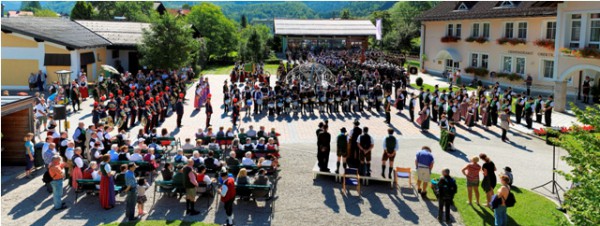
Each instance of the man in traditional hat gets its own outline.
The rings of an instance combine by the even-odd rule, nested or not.
[[[181,123],[182,117],[184,113],[184,109],[183,102],[182,98],[179,98],[175,106],[175,111],[177,115],[177,126],[178,128],[182,126]]]
[[[343,162],[343,168],[346,169],[347,165],[346,160],[348,156],[348,142],[347,131],[345,127],[341,127],[340,133],[337,137],[337,153],[336,151],[337,156],[336,169],[335,174],[339,174],[340,161],[341,162]]]
[[[360,123],[357,119],[353,122],[355,127],[350,132],[348,136],[348,142],[350,147],[346,162],[347,162],[349,166],[353,168],[357,168],[359,165],[359,160],[358,155],[359,149],[357,139],[358,141],[358,137],[362,134],[362,129],[359,127]]]

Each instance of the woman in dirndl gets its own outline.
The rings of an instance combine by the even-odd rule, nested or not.
[[[83,170],[85,170],[85,164],[81,155],[82,151],[81,147],[77,147],[74,152],[74,156],[72,157],[73,165],[73,169],[71,175],[72,181],[72,185],[71,185],[77,192],[78,188],[78,184],[77,180],[82,179],[83,177]]]
[[[480,106],[481,118],[482,116],[481,124],[487,128],[487,127],[491,126],[491,122],[489,117],[489,113],[488,104],[486,99],[483,99],[481,104]]]
[[[197,110],[199,110],[201,105],[200,104],[200,97],[202,90],[200,82],[196,87],[195,95],[194,100],[194,108]]]
[[[85,101],[89,96],[88,88],[87,83],[87,77],[86,73],[82,73],[82,74],[79,78],[79,89],[82,100],[83,101]]]
[[[115,205],[115,195],[113,173],[109,164],[110,160],[110,154],[106,154],[102,156],[102,162],[100,165],[101,176],[100,185],[100,192],[99,196],[100,200],[100,203],[103,208],[107,210],[113,208]]]
[[[467,116],[465,120],[465,124],[470,130],[474,125],[474,105],[469,105],[467,112]]]
[[[461,104],[460,102],[459,108],[460,116],[458,121],[460,121],[460,118],[465,118],[466,120],[467,114],[467,113],[469,105],[466,98],[464,98],[462,102]]]
[[[429,128],[429,122],[430,124],[429,118],[430,112],[429,108],[429,104],[425,104],[423,109],[419,113],[420,116],[419,117],[417,120],[421,126],[421,131],[424,132],[428,130]]]

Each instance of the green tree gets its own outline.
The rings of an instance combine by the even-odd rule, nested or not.
[[[247,26],[247,19],[245,15],[246,14],[242,14],[240,21],[241,21],[241,26],[242,28],[246,28]]]
[[[268,44],[273,38],[268,27],[262,24],[258,24],[260,25],[249,26],[240,32],[240,43],[238,51],[238,58],[244,61],[249,60],[256,63],[260,62],[266,58],[270,52],[270,48]]]
[[[389,32],[385,33],[383,38],[384,48],[390,50],[399,51],[407,53],[416,51],[415,47],[412,44],[411,40],[416,37],[420,36],[420,22],[413,19],[423,12],[436,6],[438,2],[427,1],[422,2],[396,2],[393,7],[388,10],[390,17],[391,27]]]
[[[144,22],[150,22],[153,14],[158,14],[153,8],[153,3],[148,1],[121,1],[115,3],[114,16],[124,16],[127,21]]]
[[[181,8],[184,9],[189,9],[187,10],[191,9],[191,6],[190,5],[186,3],[187,4],[183,4]]]
[[[340,16],[341,19],[350,19],[351,17],[350,18],[350,13],[349,9],[343,9]]]
[[[42,8],[42,7],[39,1],[24,1],[21,3],[21,7],[20,10],[23,11],[31,11],[33,12],[37,10],[41,10]]]
[[[571,102],[571,108],[575,114],[578,121],[585,125],[590,125],[597,131],[592,133],[580,129],[576,129],[568,135],[561,136],[557,143],[570,154],[561,158],[573,169],[569,172],[560,171],[558,172],[574,184],[565,194],[565,199],[563,206],[569,212],[571,222],[575,225],[600,225],[600,178],[600,147],[600,134],[597,129],[600,129],[600,109],[597,105],[593,106],[589,106],[584,109],[580,109]],[[565,225],[570,223],[564,222]]]
[[[136,47],[142,56],[141,63],[152,68],[169,69],[180,68],[190,63],[194,58],[199,45],[198,41],[192,38],[192,29],[182,20],[176,18],[169,14],[166,14],[154,20],[149,29],[144,30],[141,43]]]
[[[114,16],[114,10],[116,2],[106,1],[93,1],[89,3],[98,11],[93,16],[95,20],[113,20]]]
[[[258,33],[254,28],[252,32],[252,33],[248,39],[246,46],[251,58],[250,58],[252,62],[257,63],[263,60],[264,52],[263,53],[264,48],[264,44],[261,39],[261,38]]]
[[[36,9],[34,12],[34,16],[37,17],[58,17],[57,13],[49,9]]]
[[[204,2],[199,5],[193,6],[191,12],[186,16],[188,23],[192,24],[199,32],[206,43],[208,53],[206,61],[210,60],[211,57],[221,58],[226,56],[231,52],[235,51],[238,47],[239,37],[235,23],[224,15],[219,7],[213,4]]]
[[[76,20],[90,20],[93,18],[94,14],[94,10],[93,6],[89,3],[85,1],[77,1],[74,7],[71,11],[70,16],[71,19]]]

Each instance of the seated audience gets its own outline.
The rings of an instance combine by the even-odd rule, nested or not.
[[[225,159],[227,160],[225,161],[227,166],[236,166],[240,165],[240,163],[238,159],[236,157],[236,153],[235,151],[231,151],[229,156]]]
[[[252,184],[259,185],[266,185],[270,184],[270,182],[268,176],[266,174],[266,170],[264,169],[260,169],[254,180],[254,183]]]
[[[186,138],[185,140],[185,144],[183,146],[182,144],[182,149],[185,150],[194,149],[195,147],[192,143],[191,145],[191,140],[190,138]]]
[[[138,147],[139,148],[134,148],[134,152],[133,154],[129,156],[129,161],[135,161],[133,162],[143,161],[143,157],[141,153],[141,149]]]
[[[249,184],[249,179],[247,175],[247,170],[245,168],[241,168],[237,176],[236,183],[239,185],[244,185]]]
[[[183,153],[183,150],[179,149],[177,152],[177,153],[174,158],[174,163],[177,164],[186,164],[188,159],[187,158]]]
[[[245,155],[242,160],[242,165],[250,166],[254,166],[255,164],[254,160],[252,158],[252,152],[246,152]]]

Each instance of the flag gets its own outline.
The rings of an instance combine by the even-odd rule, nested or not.
[[[376,40],[381,40],[382,38],[382,19],[376,19]]]

